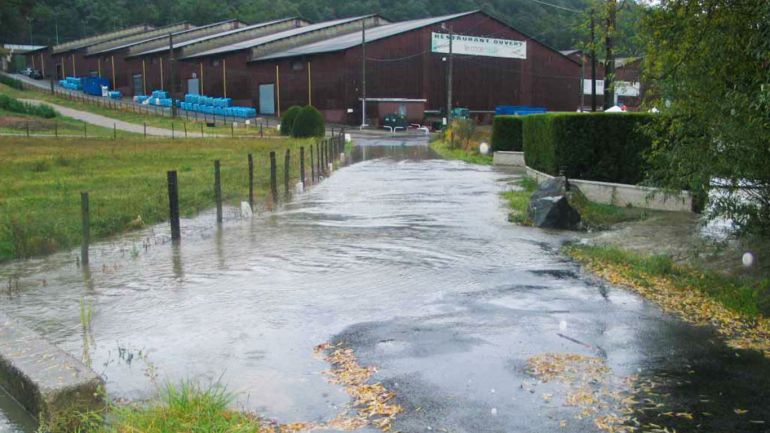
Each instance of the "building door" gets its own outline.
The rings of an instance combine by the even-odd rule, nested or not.
[[[271,115],[275,114],[275,84],[263,84],[259,86],[259,108],[260,114],[267,115]]]
[[[143,78],[142,74],[134,74],[133,77],[132,81],[133,85],[134,95],[142,95],[144,94],[143,83]]]
[[[199,79],[197,78],[187,79],[187,93],[190,94],[195,95],[199,95]]]

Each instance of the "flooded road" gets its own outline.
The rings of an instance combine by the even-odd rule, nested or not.
[[[213,212],[182,222],[182,244],[171,246],[166,224],[92,246],[90,269],[78,268],[74,251],[0,267],[0,281],[18,281],[21,291],[2,295],[0,310],[17,318],[103,375],[112,398],[138,400],[150,398],[158,385],[185,380],[224,384],[237,395],[237,406],[285,422],[322,422],[336,417],[351,400],[342,388],[329,382],[322,372],[330,366],[312,352],[315,345],[330,341],[352,347],[363,365],[377,366],[376,379],[395,392],[405,411],[393,425],[397,431],[498,432],[598,431],[595,414],[582,416],[580,406],[568,404],[570,387],[556,382],[540,383],[526,370],[531,357],[549,353],[572,353],[600,359],[613,378],[602,385],[619,392],[630,376],[655,381],[661,405],[643,421],[696,431],[769,431],[770,370],[763,358],[726,349],[710,330],[683,324],[637,296],[588,277],[558,252],[567,235],[511,225],[499,196],[519,174],[434,158],[423,142],[365,139],[355,155],[361,161],[338,171],[277,212],[242,221],[232,209],[222,228],[217,230]],[[0,429],[25,431],[13,417],[0,415]],[[93,311],[90,332],[83,332],[80,318],[82,309]],[[693,418],[659,415],[666,412],[693,413]],[[737,416],[737,407],[749,413]]]

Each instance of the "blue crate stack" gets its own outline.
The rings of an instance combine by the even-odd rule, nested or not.
[[[249,118],[256,117],[256,110],[251,107],[246,107],[232,106],[232,98],[218,98],[202,95],[186,94],[183,101],[178,101],[178,106],[184,110],[221,116],[245,118]]]

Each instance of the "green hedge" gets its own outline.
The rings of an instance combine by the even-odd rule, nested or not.
[[[318,110],[311,106],[304,106],[297,115],[293,125],[292,134],[293,137],[303,138],[310,137],[322,137],[325,133],[325,124],[323,116]]]
[[[3,74],[0,74],[0,83],[4,84],[10,87],[20,90],[24,90],[23,83],[19,80],[8,76]]]
[[[281,121],[280,134],[286,136],[291,136],[293,128],[294,123],[297,116],[302,109],[302,107],[298,106],[292,106],[281,115]]]
[[[644,156],[651,145],[650,139],[640,131],[640,126],[648,123],[652,118],[652,114],[642,113],[553,113],[527,116],[523,124],[523,145],[526,164],[534,169],[556,176],[563,167],[567,176],[573,178],[630,184],[637,184],[644,179],[647,167]]]
[[[42,104],[39,105],[26,103],[5,95],[0,95],[0,109],[11,112],[25,114],[46,118],[54,118],[56,115],[56,111],[50,106]]]
[[[519,116],[509,116],[495,116],[493,124],[493,128],[491,140],[492,151],[521,151],[523,148],[523,119]]]

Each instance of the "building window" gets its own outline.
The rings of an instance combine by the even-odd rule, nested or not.
[[[217,59],[212,59],[211,62],[211,66],[216,67],[218,67],[220,65],[220,61]]]
[[[294,61],[293,63],[292,61],[291,67],[293,71],[299,71],[303,70],[304,66],[303,62],[299,61]]]

